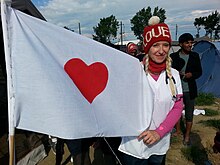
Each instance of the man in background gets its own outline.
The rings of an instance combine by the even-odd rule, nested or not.
[[[187,145],[191,145],[190,137],[190,133],[192,128],[193,122],[193,114],[195,102],[195,98],[196,98],[198,94],[197,90],[196,79],[198,79],[202,74],[202,69],[199,54],[195,52],[192,51],[192,46],[194,42],[194,40],[193,36],[189,33],[183,33],[179,38],[179,44],[181,48],[181,49],[176,52],[171,54],[172,61],[172,67],[178,70],[180,75],[182,84],[183,92],[183,99],[185,107],[185,124],[186,131],[185,129],[183,144],[189,146]],[[177,135],[181,133],[180,124],[180,120],[176,125],[176,132],[175,134]]]

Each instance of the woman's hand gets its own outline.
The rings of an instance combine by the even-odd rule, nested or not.
[[[143,142],[147,145],[151,145],[160,140],[160,136],[156,131],[152,130],[147,130],[143,132],[138,136],[138,140],[140,140],[138,141],[143,140]]]

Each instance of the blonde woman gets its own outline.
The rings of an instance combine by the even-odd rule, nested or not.
[[[150,85],[153,92],[154,104],[153,112],[150,126],[137,137],[122,137],[122,142],[119,148],[120,151],[124,153],[123,156],[123,161],[125,165],[151,165],[149,164],[159,165],[164,164],[166,153],[168,151],[170,144],[170,133],[173,128],[180,117],[183,109],[182,90],[181,82],[178,71],[177,71],[171,67],[171,59],[168,54],[171,46],[171,37],[170,32],[168,26],[164,23],[160,23],[159,24],[160,20],[157,16],[153,16],[149,21],[149,26],[145,27],[143,36],[143,40],[145,55],[143,62],[146,75]]]

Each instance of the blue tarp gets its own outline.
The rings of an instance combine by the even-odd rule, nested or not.
[[[198,91],[204,93],[211,93],[215,96],[219,98],[220,98],[220,42],[198,41],[194,46],[192,50],[198,53],[199,53],[201,61],[203,72],[202,76],[198,79],[197,80]]]

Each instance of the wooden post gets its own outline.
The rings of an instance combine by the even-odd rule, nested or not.
[[[14,144],[14,138],[15,136],[14,135],[10,135],[9,138],[9,165],[14,165],[15,162],[14,157],[15,159],[15,144],[14,146],[15,142]]]

